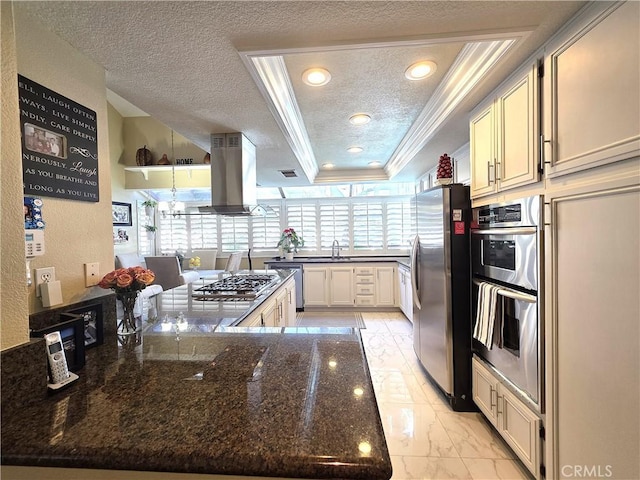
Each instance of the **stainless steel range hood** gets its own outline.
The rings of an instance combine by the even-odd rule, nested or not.
[[[249,215],[260,212],[257,204],[256,169],[256,147],[241,133],[211,134],[211,174],[212,206],[199,207],[199,211],[203,213],[215,213],[223,215]]]

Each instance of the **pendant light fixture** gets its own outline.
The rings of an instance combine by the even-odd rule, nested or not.
[[[176,164],[172,163],[172,187],[171,191],[172,195],[172,200],[168,204],[165,202],[161,202],[162,205],[159,208],[165,217],[167,212],[175,217],[178,217],[184,212],[185,208],[185,202],[177,201],[176,192],[175,169],[175,165]],[[174,145],[174,132],[172,129],[171,134],[171,148],[172,162],[175,162]]]

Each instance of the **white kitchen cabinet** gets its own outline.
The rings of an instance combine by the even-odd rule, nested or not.
[[[292,278],[286,283],[286,297],[285,322],[286,326],[296,326],[297,322],[297,313],[296,308],[297,304],[295,282]]]
[[[413,310],[413,295],[411,283],[411,274],[408,268],[400,266],[398,269],[399,305],[401,310],[408,319],[412,322]]]
[[[343,306],[354,307],[354,268],[351,266],[332,266],[328,268],[329,274],[330,296],[330,306]]]
[[[364,266],[356,266],[355,269],[356,296],[355,301],[356,306],[372,307],[376,305],[376,300],[375,296],[376,292],[375,277],[375,267],[368,265]]]
[[[559,33],[546,47],[544,83],[544,145],[545,176],[554,177],[637,156],[640,150],[640,32],[638,25],[640,14],[640,3],[632,1],[624,3],[597,2]]]
[[[305,307],[312,306],[321,306],[325,307],[329,306],[329,297],[328,282],[327,267],[323,266],[317,266],[309,267],[305,265],[303,268],[304,283],[303,281],[304,301]]]
[[[536,478],[541,478],[540,466],[541,460],[541,441],[540,434],[541,420],[527,405],[508,389],[497,376],[486,367],[478,358],[474,357],[472,361],[472,382],[473,400],[479,408],[513,450],[522,462]]]
[[[279,312],[280,310],[278,300],[277,298],[272,300],[268,301],[261,311],[261,326],[270,327],[275,327],[279,326],[280,320]],[[278,295],[282,296],[281,294]]]
[[[392,307],[396,306],[396,266],[377,266],[375,269],[375,298],[376,306],[383,307]]]
[[[470,147],[471,177],[471,196],[475,198],[487,194],[495,193],[495,163],[496,155],[495,151],[496,147],[494,128],[495,116],[493,103],[483,109],[474,113],[470,123]]]
[[[537,63],[517,72],[499,88],[490,103],[483,106],[473,113],[470,122],[471,192],[472,199],[538,181],[539,151],[539,115],[538,68]]]
[[[565,478],[566,465],[599,465],[603,474],[616,479],[640,478],[638,455],[640,448],[640,375],[640,304],[637,296],[640,291],[640,227],[640,188],[638,177],[640,162],[636,161],[636,174],[627,181],[628,185],[617,185],[621,179],[616,178],[608,189],[599,184],[587,189],[578,184],[577,191],[552,193],[547,196],[550,214],[545,231],[547,249],[545,253],[545,283],[548,287],[545,329],[547,366],[546,422],[547,466],[548,478]],[[593,171],[595,175],[606,166]]]

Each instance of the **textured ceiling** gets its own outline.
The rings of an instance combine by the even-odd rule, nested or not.
[[[468,34],[501,34],[514,31],[532,32],[516,44],[459,104],[432,138],[392,180],[413,180],[434,165],[441,153],[453,151],[468,141],[468,117],[470,110],[548,39],[584,2],[557,1],[441,2],[291,1],[109,2],[16,2],[18,7],[106,69],[109,89],[206,150],[210,150],[209,134],[241,131],[258,147],[258,183],[267,186],[301,185],[310,183],[305,175],[286,180],[277,170],[286,169],[301,171],[300,164],[239,53],[245,51],[308,51],[284,56],[295,96],[318,164],[331,162],[342,168],[368,170],[367,162],[377,160],[385,163],[426,103],[463,45],[459,39]],[[407,82],[403,71],[415,58],[436,59],[439,67],[434,77],[420,82]],[[324,88],[311,89],[300,82],[299,73],[307,66],[325,66],[332,71],[333,81]],[[375,114],[366,134],[346,128],[343,118],[359,110]],[[414,46],[369,48],[372,43],[389,44],[396,40],[431,39],[429,46]],[[362,142],[366,151],[356,155],[346,154],[345,147]],[[363,44],[358,50],[340,50],[337,46]]]

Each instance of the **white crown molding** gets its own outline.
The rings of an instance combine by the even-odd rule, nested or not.
[[[500,41],[469,43],[462,50],[438,87],[385,166],[389,178],[393,178],[397,174],[410,162],[433,136],[446,119],[460,103],[515,42],[514,39]]]
[[[312,184],[318,172],[317,163],[315,157],[300,110],[297,103],[291,82],[287,72],[283,56],[242,56],[256,82],[274,117],[301,166],[302,170]]]
[[[429,141],[453,111],[513,44],[531,34],[529,29],[494,32],[477,32],[435,37],[409,38],[395,40],[363,42],[356,44],[339,44],[298,48],[243,51],[239,53],[268,105],[271,112],[301,165],[303,172],[311,183],[390,180],[401,171]],[[314,154],[283,58],[283,54],[411,45],[426,45],[452,41],[462,41],[467,42],[440,84],[383,169],[373,169],[338,169],[330,171],[319,171]]]

